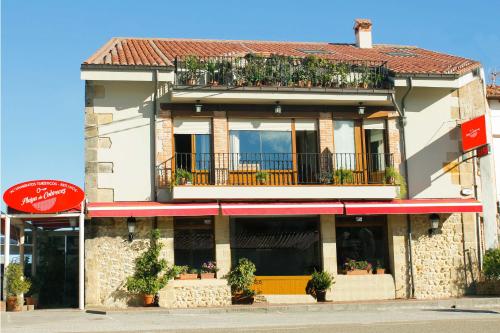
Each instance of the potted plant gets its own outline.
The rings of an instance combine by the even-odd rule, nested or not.
[[[190,85],[196,85],[200,74],[200,70],[203,68],[203,64],[200,61],[198,57],[190,55],[191,56],[187,56],[184,60],[187,73],[187,84]]]
[[[385,269],[382,264],[380,260],[377,260],[376,267],[375,271],[377,275],[380,274],[385,274]]]
[[[268,177],[268,173],[264,171],[257,171],[255,175],[256,180],[259,185],[265,185],[267,183]]]
[[[7,286],[6,287],[7,296],[6,305],[7,311],[21,311],[24,301],[22,294],[28,292],[31,286],[31,282],[26,278],[24,277],[22,265],[18,263],[10,263],[7,268],[5,274]]]
[[[175,179],[175,184],[178,185],[187,185],[192,183],[193,176],[192,173],[182,168],[180,168],[176,170]]]
[[[135,272],[133,276],[127,278],[126,285],[128,291],[137,294],[141,294],[143,297],[144,306],[152,306],[154,302],[154,297],[168,282],[168,280],[172,278],[172,272],[164,272],[167,267],[167,263],[165,259],[160,259],[159,257],[163,245],[158,241],[160,237],[160,231],[157,229],[151,231],[151,237],[149,247],[146,251],[135,260]]]
[[[353,184],[354,182],[354,174],[352,170],[346,169],[340,168],[342,169],[337,169],[334,174],[334,182],[337,184]]]
[[[40,284],[39,280],[36,276],[31,279],[31,286],[28,292],[26,293],[25,298],[26,305],[33,305],[36,307],[38,306],[39,292],[40,288]]]
[[[399,172],[396,168],[391,166],[392,167],[386,167],[385,170],[385,178],[386,184],[390,184],[399,185],[398,194],[398,198],[402,198],[406,196],[406,182],[404,178]]]
[[[332,173],[330,172],[322,171],[319,176],[319,181],[324,184],[331,184],[332,182]]]
[[[214,279],[216,275],[216,272],[220,269],[218,269],[215,261],[209,261],[202,264],[200,276],[201,279]]]
[[[325,271],[319,272],[315,270],[311,277],[311,291],[318,302],[326,302],[326,294],[327,290],[331,288],[332,284],[334,283],[334,279],[333,275]]]
[[[347,275],[365,275],[370,273],[372,269],[372,266],[366,261],[357,261],[352,259],[348,259],[344,266],[345,266]]]
[[[187,266],[179,266],[179,270],[178,279],[181,280],[196,280],[198,277],[198,271],[194,268],[189,268],[189,266],[185,265]]]
[[[252,288],[255,281],[255,275],[256,267],[251,261],[246,258],[240,258],[237,265],[225,276],[231,289],[233,303],[242,304],[252,304],[256,293]]]
[[[207,79],[210,85],[214,86],[218,86],[218,82],[219,83],[216,79],[216,72],[218,68],[219,67],[217,62],[216,61],[211,59],[212,60],[207,61],[205,66],[206,66],[207,75],[208,75]]]

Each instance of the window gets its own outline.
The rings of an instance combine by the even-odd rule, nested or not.
[[[215,260],[213,221],[212,217],[206,217],[202,218],[176,218],[174,221],[174,256],[176,265],[187,265],[193,268],[199,269],[204,262]]]
[[[334,120],[334,135],[335,157],[336,164],[337,168],[342,169],[348,169],[352,170],[356,168],[356,160],[355,155],[356,151],[355,142],[355,122],[352,120]]]
[[[358,261],[368,261],[375,268],[378,262],[383,267],[389,270],[388,250],[387,239],[387,230],[385,217],[381,216],[365,216],[362,222],[355,222],[354,217],[336,217],[336,224],[337,263],[339,272],[345,269],[344,265],[350,259]]]
[[[247,258],[255,264],[257,269],[256,276],[310,275],[315,270],[321,270],[321,263],[319,239],[319,222],[317,217],[267,217],[265,218],[236,218],[231,221],[231,242],[232,264],[236,264],[240,258]]]
[[[232,154],[231,163],[231,169],[239,169],[243,166],[259,169],[272,170],[279,170],[292,169],[292,143],[291,132],[287,131],[253,130],[230,130],[230,150]]]
[[[376,119],[374,120],[364,120],[363,125],[366,151],[367,155],[367,162],[369,182],[374,183],[379,183],[384,181],[384,173],[386,166],[389,162],[386,154],[386,131],[385,120],[381,119]]]

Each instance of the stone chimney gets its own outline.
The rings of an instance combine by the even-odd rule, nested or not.
[[[372,32],[371,34],[372,25],[371,20],[367,19],[356,19],[355,22],[354,28],[356,39],[356,46],[360,48],[372,48]]]

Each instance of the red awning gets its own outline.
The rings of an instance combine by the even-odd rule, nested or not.
[[[221,203],[221,207],[222,215],[230,215],[235,216],[240,215],[307,215],[330,214],[343,214],[343,204],[339,202],[300,202],[278,203],[263,203],[253,202],[251,203]]]
[[[384,214],[416,214],[439,213],[461,213],[472,212],[477,213],[482,212],[482,204],[476,200],[470,199],[415,199],[411,200],[397,200],[389,201],[367,202],[345,202],[345,211],[346,215],[361,215]]]
[[[216,203],[172,203],[166,204],[154,202],[95,202],[88,204],[87,209],[90,217],[143,217],[166,216],[196,216],[219,215],[219,205]]]

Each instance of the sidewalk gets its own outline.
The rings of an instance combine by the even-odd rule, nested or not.
[[[475,297],[468,297],[434,300],[406,300],[369,301],[347,302],[330,302],[310,304],[271,304],[235,305],[224,307],[182,308],[173,309],[154,307],[150,308],[140,307],[132,307],[125,309],[98,307],[92,307],[86,308],[86,312],[96,314],[126,313],[149,312],[156,312],[172,314],[206,314],[229,313],[254,312],[260,313],[283,312],[317,312],[340,311],[368,311],[399,310],[418,309],[422,310],[427,309],[476,308],[500,308],[500,297]]]

